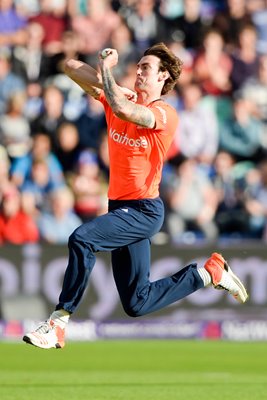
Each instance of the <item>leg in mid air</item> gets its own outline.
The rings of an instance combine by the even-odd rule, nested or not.
[[[136,317],[148,314],[163,308],[189,295],[204,286],[204,283],[198,272],[196,264],[190,264],[171,276],[163,278],[153,282],[149,281],[150,269],[150,239],[144,239],[127,246],[112,251],[112,265],[115,282],[117,287],[124,310],[129,316]]]
[[[248,296],[245,288],[240,280],[233,272],[228,264],[222,256],[217,253],[213,253],[203,267],[198,268],[196,263],[190,264],[172,275],[153,282],[149,281],[150,267],[150,241],[145,239],[113,251],[112,254],[112,264],[114,277],[123,307],[126,313],[130,316],[135,317],[142,316],[161,309],[175,302],[184,298],[199,289],[212,284],[214,288],[227,290],[238,302],[243,303],[246,301]]]

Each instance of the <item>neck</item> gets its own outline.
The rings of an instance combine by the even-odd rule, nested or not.
[[[161,97],[161,95],[159,93],[151,95],[149,95],[146,93],[145,93],[141,92],[143,93],[138,93],[137,99],[137,103],[140,104],[147,106],[149,104],[155,101],[160,99]]]

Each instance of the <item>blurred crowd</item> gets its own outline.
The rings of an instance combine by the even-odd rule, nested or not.
[[[178,243],[192,243],[199,240],[207,241],[255,239],[267,242],[267,0],[47,0],[0,0],[0,245],[7,243],[19,244],[42,241],[57,244],[67,243],[70,233],[83,222],[107,211],[107,191],[109,175],[109,164],[106,123],[102,105],[87,95],[64,74],[64,61],[70,58],[80,59],[97,68],[98,51],[106,47],[117,48],[119,55],[119,65],[113,70],[117,81],[122,86],[133,88],[137,62],[147,47],[161,41],[165,42],[183,62],[183,71],[177,86],[165,98],[179,113],[179,125],[164,168],[161,191],[166,210],[165,224],[155,243],[162,240]]]

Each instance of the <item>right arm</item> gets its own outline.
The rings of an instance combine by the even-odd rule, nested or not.
[[[65,62],[64,68],[64,72],[86,92],[96,99],[98,99],[101,91],[103,88],[102,78],[101,74],[97,72],[94,68],[87,64],[81,61],[73,59],[71,59]],[[131,90],[127,88],[120,87],[121,91],[128,100],[135,102],[136,100],[136,93]]]

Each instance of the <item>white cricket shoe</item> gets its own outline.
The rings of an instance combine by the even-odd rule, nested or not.
[[[221,254],[217,253],[213,253],[206,263],[205,262],[204,268],[208,271],[211,276],[213,286],[217,289],[224,289],[230,292],[237,301],[241,303],[245,303],[248,298],[248,295],[246,290],[240,279],[235,275],[226,261]]]
[[[45,349],[55,348],[60,349],[58,348],[63,348],[65,344],[64,340],[65,334],[65,329],[61,327],[52,319],[48,319],[48,320],[41,324],[35,331],[28,333],[23,337],[23,341],[34,346]]]

